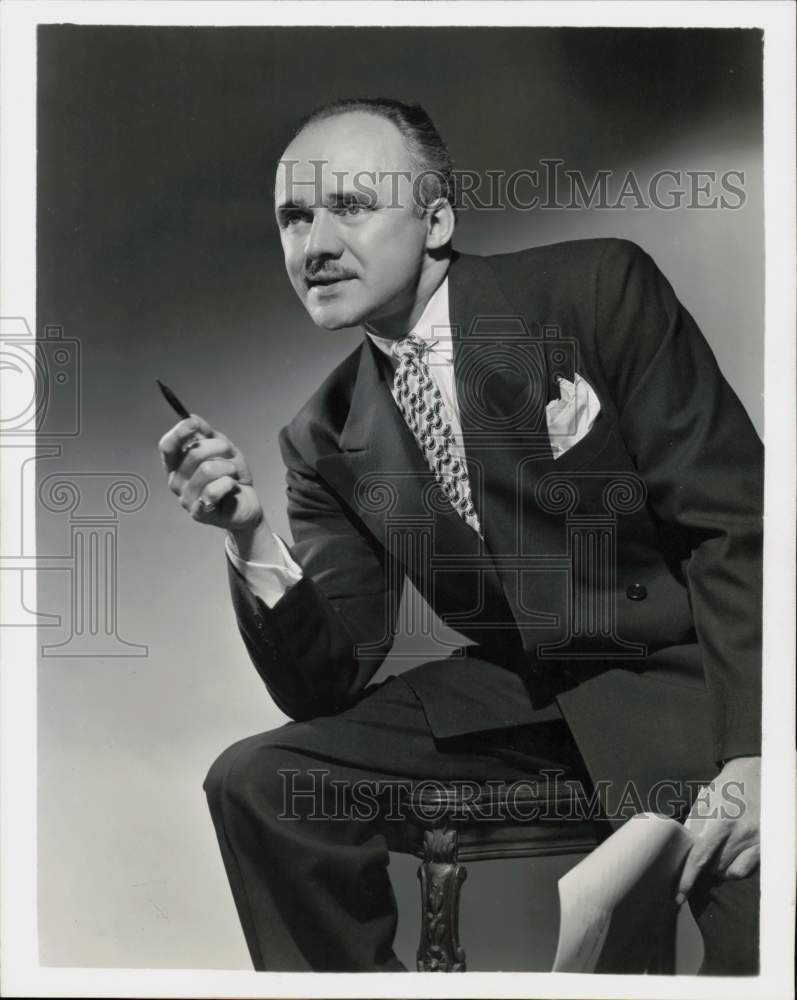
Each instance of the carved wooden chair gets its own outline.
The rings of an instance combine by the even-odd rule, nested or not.
[[[465,972],[466,958],[458,932],[460,891],[467,874],[464,862],[509,858],[527,858],[589,852],[612,831],[606,822],[589,818],[590,794],[579,780],[567,779],[552,780],[544,775],[516,785],[490,785],[482,787],[476,796],[463,785],[424,784],[412,796],[411,818],[404,824],[402,852],[414,854],[422,860],[418,870],[421,889],[421,931],[417,957],[417,971]],[[674,974],[674,965],[676,908],[664,922],[664,930],[646,972],[658,974]]]

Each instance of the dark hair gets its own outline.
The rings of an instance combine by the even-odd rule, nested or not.
[[[447,199],[455,208],[455,195],[453,165],[448,148],[425,109],[419,104],[409,105],[390,98],[374,98],[346,98],[334,100],[315,109],[301,121],[294,133],[294,137],[310,125],[349,112],[366,112],[386,119],[395,125],[403,137],[414,169],[420,179],[419,184],[413,184],[413,192],[419,203],[417,207],[421,213],[431,202],[440,197]]]

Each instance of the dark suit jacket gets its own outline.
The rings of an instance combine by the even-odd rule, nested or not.
[[[449,273],[449,309],[455,333],[454,366],[466,451],[484,542],[441,499],[422,455],[390,395],[390,375],[378,350],[366,339],[329,377],[281,434],[294,555],[306,574],[271,610],[253,596],[233,569],[230,576],[239,626],[252,659],[278,706],[297,719],[338,712],[359,695],[389,650],[398,596],[407,575],[441,618],[475,643],[466,652],[404,674],[421,701],[436,737],[526,724],[564,714],[594,776],[643,782],[672,777],[708,778],[727,757],[760,752],[762,449],[745,411],[724,379],[700,331],[652,260],[634,244],[619,240],[584,240],[485,258],[456,255]],[[545,421],[545,404],[558,395],[557,375],[572,379],[576,370],[594,388],[602,409],[589,434],[554,462]]]

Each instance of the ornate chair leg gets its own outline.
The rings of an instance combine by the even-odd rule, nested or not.
[[[425,830],[423,859],[417,873],[421,886],[422,919],[420,940],[417,956],[417,971],[465,972],[465,953],[458,941],[459,896],[461,886],[467,875],[466,868],[457,862],[457,832],[445,827]]]

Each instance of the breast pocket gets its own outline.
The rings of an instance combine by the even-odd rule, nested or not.
[[[553,471],[565,471],[578,469],[598,462],[609,444],[614,432],[613,424],[603,410],[597,416],[591,428],[587,434],[553,460]]]

